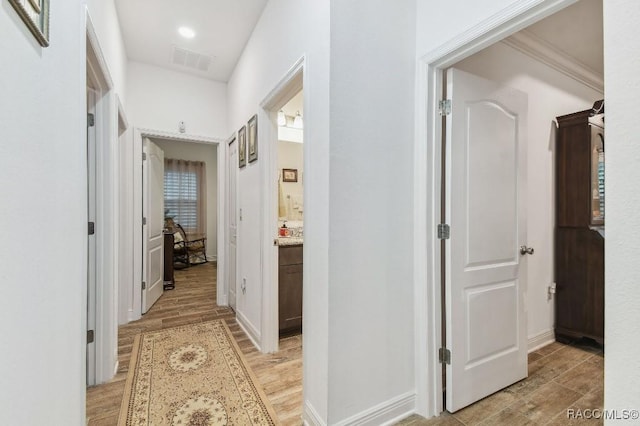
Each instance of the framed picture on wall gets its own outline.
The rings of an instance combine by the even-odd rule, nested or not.
[[[297,182],[298,180],[298,170],[296,169],[283,169],[282,174],[283,178],[283,182]]]
[[[257,149],[257,115],[254,115],[249,121],[247,125],[248,129],[248,158],[249,162],[253,162],[257,160],[258,156]]]
[[[238,150],[239,168],[246,166],[246,126],[243,126],[238,132]]]
[[[49,0],[9,0],[10,3],[16,11],[22,20],[41,46],[45,47],[49,46]]]

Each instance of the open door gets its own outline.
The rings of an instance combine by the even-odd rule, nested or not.
[[[146,313],[163,293],[164,252],[163,248],[164,238],[163,232],[164,224],[164,152],[146,137],[143,141],[143,266],[142,303],[142,314]]]
[[[451,362],[446,366],[446,409],[454,412],[526,377],[527,363],[526,313],[524,309],[524,295],[526,288],[526,249],[521,255],[521,246],[526,246],[526,140],[527,94],[455,69],[448,69],[447,74],[447,97],[451,102],[451,109],[446,118],[446,216],[450,229],[450,238],[445,250],[446,262],[446,340]]]
[[[237,143],[235,137],[229,145],[228,167],[229,173],[228,200],[229,246],[229,279],[228,283],[229,287],[229,306],[236,312],[237,264],[236,265],[237,248],[237,186],[238,156]]]

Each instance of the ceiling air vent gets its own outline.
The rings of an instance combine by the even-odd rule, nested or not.
[[[195,52],[182,48],[174,46],[171,62],[173,64],[193,69],[204,72],[208,71],[213,60],[212,56]]]

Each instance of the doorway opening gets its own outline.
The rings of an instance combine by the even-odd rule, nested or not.
[[[277,239],[278,243],[278,330],[280,337],[302,333],[303,307],[303,252],[304,230],[304,188],[303,115],[303,94],[301,90],[287,102],[277,113],[278,134],[277,151],[278,195],[277,205],[278,213]]]
[[[87,385],[91,386],[109,380],[115,373],[117,366],[117,318],[118,264],[115,254],[118,243],[117,231],[119,222],[118,213],[118,146],[117,142],[118,112],[115,103],[115,97],[112,92],[113,82],[107,70],[104,66],[105,62],[90,20],[87,15],[86,27],[87,123],[87,220],[88,247],[87,306]]]
[[[554,341],[554,313],[556,272],[554,258],[555,240],[556,174],[556,117],[588,109],[604,97],[602,62],[602,4],[600,0],[583,0],[572,5],[574,1],[558,1],[544,11],[529,10],[514,18],[506,13],[502,22],[495,24],[482,35],[474,34],[470,42],[453,42],[423,61],[425,101],[426,122],[420,124],[420,132],[427,141],[429,164],[430,178],[425,175],[427,202],[428,218],[423,225],[434,230],[426,232],[426,269],[434,271],[424,275],[428,287],[421,292],[433,302],[423,305],[427,312],[437,312],[429,326],[421,326],[431,362],[428,368],[431,376],[425,387],[434,386],[431,401],[421,401],[426,412],[430,403],[435,415],[446,409],[454,411],[484,396],[470,396],[466,403],[451,403],[455,394],[470,387],[456,385],[455,370],[477,366],[483,359],[494,359],[510,351],[516,351],[526,367],[526,355]],[[503,189],[511,198],[515,218],[525,220],[514,227],[504,221],[491,225],[493,216],[483,214],[496,210],[504,212],[507,207],[496,194],[502,182],[515,182],[505,176],[488,185],[494,190],[475,200],[482,192],[484,175],[498,171],[493,161],[501,156],[504,163],[514,167],[515,158],[493,143],[504,134],[487,139],[485,148],[476,153],[480,160],[476,178],[469,180],[471,174],[468,152],[464,154],[467,169],[456,170],[456,156],[451,139],[455,124],[449,122],[449,107],[456,115],[456,93],[464,90],[456,81],[455,73],[469,74],[528,94],[527,128],[523,129],[527,170],[517,182],[526,184],[526,190],[517,190],[517,184]],[[488,297],[486,288],[508,298],[523,298],[516,311],[518,328],[506,330],[500,322],[482,338],[477,332],[456,329],[454,316],[459,315],[462,322],[475,323],[472,302]],[[459,267],[460,273],[487,273],[488,267],[498,264],[508,267],[526,267],[521,276],[485,283],[469,278],[470,288],[455,290],[461,305],[457,310],[451,293],[452,279],[459,283],[467,279],[456,275],[456,266],[451,264],[456,244],[454,240],[467,230],[481,234],[482,222],[473,227],[467,214],[474,201],[484,211],[472,216],[483,218],[487,234],[473,247],[466,235],[459,258],[468,261]],[[487,96],[481,96],[474,102],[466,103],[461,114],[470,124],[473,113],[482,111],[474,123],[488,122],[501,108],[505,118],[510,114],[514,123],[520,123],[518,116],[502,101],[494,102],[492,111]],[[500,248],[487,242],[508,234],[508,227],[514,230],[508,238],[509,256],[497,255],[492,261],[480,258]],[[452,179],[466,177],[470,187],[477,183],[476,191],[469,188],[457,191],[464,199],[456,206]],[[441,251],[438,225],[450,225],[450,235]],[[586,34],[572,25],[587,27],[593,42],[571,36]],[[475,246],[483,256],[472,260]],[[462,133],[462,147],[470,140]],[[508,341],[497,337],[510,335],[514,338]],[[461,339],[462,346],[455,347],[456,337]],[[516,230],[529,232],[524,239]],[[521,146],[511,144],[512,154]],[[484,323],[492,321],[494,309]],[[438,102],[452,98],[452,104]],[[444,306],[440,305],[441,297],[447,300]],[[441,208],[445,212],[443,221],[440,217]],[[446,87],[446,97],[440,95]]]
[[[136,207],[141,219],[137,226],[136,251],[139,257],[133,262],[138,271],[134,275],[141,277],[140,284],[133,284],[141,290],[133,293],[142,295],[146,290],[148,299],[141,297],[131,300],[138,313],[137,319],[167,290],[179,285],[173,278],[173,267],[197,267],[199,263],[216,262],[225,254],[218,252],[225,237],[221,225],[225,202],[218,194],[224,194],[224,183],[221,179],[224,169],[224,155],[218,155],[221,141],[209,138],[138,129],[135,136],[135,147],[139,150],[141,159],[134,174],[138,176],[138,181],[134,182]],[[152,157],[143,146],[153,146],[162,156],[162,175],[154,177],[156,186],[161,187],[157,202],[151,204],[145,201],[144,181],[145,165],[151,171],[148,162]],[[155,229],[159,242],[154,256],[145,256],[145,243],[147,227],[156,222]],[[218,264],[216,282],[220,283],[224,268]],[[149,293],[153,288],[151,282],[155,283],[155,292]],[[149,208],[148,213],[144,208],[145,203]]]

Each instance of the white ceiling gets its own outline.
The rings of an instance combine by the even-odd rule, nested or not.
[[[115,0],[128,59],[172,69],[223,82],[228,80],[249,37],[268,0]],[[214,57],[207,72],[172,63],[174,46],[196,53]],[[189,40],[179,35],[177,31],[180,26],[188,26],[196,32],[196,36]]]
[[[603,34],[602,11],[602,0],[581,0],[576,3],[543,20],[532,25],[525,30],[549,43],[555,47],[598,73],[603,75]]]
[[[172,69],[223,82],[228,80],[247,41],[268,0],[115,0],[128,57],[132,60]],[[599,73],[603,74],[602,0],[581,0],[573,5],[527,28],[528,32],[549,43],[572,58]],[[180,48],[213,58],[207,72],[173,63],[174,47]],[[195,30],[197,36],[190,40],[185,39],[176,32],[180,26],[188,26]]]

